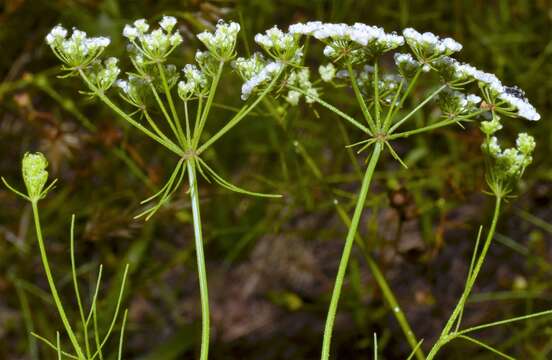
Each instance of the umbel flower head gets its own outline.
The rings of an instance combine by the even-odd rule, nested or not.
[[[516,146],[511,148],[502,149],[499,144],[496,136],[488,136],[482,145],[482,149],[488,160],[487,183],[495,195],[504,196],[511,192],[523,174],[527,166],[531,164],[532,160],[532,154],[535,148],[536,144],[533,137],[525,133],[519,133],[516,142]]]
[[[257,33],[254,38],[255,42],[263,48],[269,56],[280,62],[286,63],[289,62],[293,64],[298,64],[301,60],[303,56],[302,50],[298,42],[298,38],[291,33],[286,33],[281,30],[277,26],[273,26],[264,33]]]
[[[127,38],[140,55],[153,62],[158,62],[162,61],[183,41],[182,37],[177,31],[173,32],[176,22],[175,17],[164,16],[159,23],[159,28],[149,32],[150,26],[145,19],[136,20],[133,25],[126,25],[123,30],[123,36]]]
[[[198,39],[202,42],[213,56],[220,61],[227,61],[235,57],[235,48],[237,35],[240,30],[240,25],[234,22],[226,23],[224,21],[220,20],[217,24],[215,32],[213,33],[205,31],[197,35]]]
[[[46,169],[48,165],[48,161],[42,153],[39,152],[35,153],[26,153],[22,160],[22,175],[27,191],[28,196],[32,201],[41,199],[45,193],[43,191],[48,179],[48,173]]]
[[[67,39],[68,31],[63,27],[57,24],[46,37],[46,42],[51,48],[54,53],[66,66],[69,70],[73,70],[77,68],[83,68],[95,61],[110,43],[110,39],[106,37],[88,37],[86,33],[74,28],[71,36]]]

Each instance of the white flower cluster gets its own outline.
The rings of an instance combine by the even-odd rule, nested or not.
[[[247,100],[251,93],[261,85],[271,80],[282,68],[283,64],[277,61],[273,61],[265,65],[260,71],[256,73],[243,84],[241,91],[242,95],[241,96],[242,100]]]
[[[318,70],[321,78],[324,82],[329,82],[333,80],[336,75],[336,70],[335,66],[331,63],[326,64],[328,65],[320,65]]]
[[[115,82],[120,72],[118,65],[118,58],[110,57],[104,61],[104,65],[98,60],[96,60],[88,71],[88,75],[90,80],[96,87],[98,90],[105,91],[111,87]]]
[[[240,31],[240,25],[234,22],[226,23],[222,20],[217,23],[215,32],[213,33],[205,31],[197,35],[198,38],[218,60],[226,61],[234,57],[235,55],[234,51],[238,32]]]
[[[126,101],[130,104],[136,107],[141,108],[145,107],[146,92],[147,84],[145,80],[130,73],[128,80],[117,80],[115,84],[121,91],[120,96]]]
[[[205,94],[207,90],[208,79],[196,65],[187,64],[182,70],[187,81],[178,81],[178,94],[182,100],[186,101],[194,97],[199,97]]]
[[[159,23],[159,28],[148,33],[150,27],[145,19],[136,20],[133,25],[126,25],[123,30],[123,36],[129,39],[131,43],[138,51],[143,56],[152,61],[162,61],[183,41],[182,36],[177,32],[173,32],[176,21],[175,17],[164,16]]]
[[[482,100],[479,96],[472,94],[466,95],[462,92],[449,90],[445,90],[439,94],[438,103],[441,109],[445,115],[453,117],[458,115],[467,114],[476,110],[478,105]]]
[[[68,31],[60,25],[56,25],[46,37],[46,41],[53,51],[56,56],[65,64],[70,68],[85,67],[94,61],[104,50],[110,43],[110,39],[106,37],[88,37],[86,33],[77,29],[73,29],[72,35],[67,39]]]
[[[493,74],[479,70],[468,64],[458,64],[457,69],[457,73],[461,76],[468,76],[478,81],[485,87],[491,90],[494,94],[498,94],[498,99],[502,100],[518,111],[517,115],[528,120],[536,121],[540,120],[540,115],[524,96],[523,92],[516,90],[518,88],[512,88],[504,86],[500,80]]]
[[[471,65],[466,63],[461,63],[454,59],[444,55],[443,57],[432,63],[445,81],[453,83],[456,81],[475,80],[486,90],[491,93],[489,95],[494,96],[505,103],[510,107],[517,111],[517,115],[526,119],[536,121],[540,119],[540,115],[533,106],[528,101],[525,97],[523,92],[515,87],[508,87],[503,85],[496,75],[482,71]],[[505,109],[506,113],[512,109]],[[488,102],[493,99],[487,99]],[[497,110],[500,111],[500,106]]]
[[[412,55],[408,53],[394,53],[394,60],[397,67],[402,76],[406,78],[412,78],[420,67],[420,63],[412,57]]]
[[[246,58],[240,57],[235,60],[232,65],[237,71],[243,79],[247,80],[252,78],[256,74],[260,72],[265,65],[265,61],[262,54],[255,52],[250,58]]]
[[[284,32],[275,26],[266,31],[264,34],[259,33],[255,35],[254,40],[258,44],[273,58],[278,61],[286,62],[290,61],[294,63],[299,63],[303,55],[298,43],[298,39],[293,34]]]
[[[462,45],[453,39],[451,38],[446,38],[442,39],[430,32],[420,33],[412,28],[407,28],[403,30],[403,35],[411,49],[421,62],[426,63],[436,59],[444,55],[450,55],[459,51],[462,49]]]
[[[361,58],[364,54],[374,55],[378,55],[384,52],[389,51],[404,44],[404,38],[394,33],[386,33],[382,28],[359,23],[349,25],[342,23],[324,23],[316,21],[312,22],[294,24],[289,27],[290,34],[310,35],[325,43],[324,55],[334,59],[341,59],[344,54],[355,59]]]
[[[290,26],[288,31],[292,34],[311,35],[319,40],[330,40],[334,41],[341,40],[352,41],[359,45],[364,46],[375,45],[384,49],[389,50],[395,48],[404,44],[404,37],[393,33],[386,33],[381,27],[371,26],[361,23],[356,23],[352,25],[348,25],[343,23],[324,23],[317,21],[304,23],[298,23]]]
[[[291,72],[287,80],[287,84],[294,87],[301,89],[301,92],[293,89],[289,91],[285,100],[293,106],[297,106],[303,92],[305,94],[305,101],[310,104],[315,102],[318,97],[318,91],[313,86],[310,80],[310,73],[309,68],[303,68],[300,70]]]
[[[538,121],[541,117],[532,104],[529,103],[528,99],[522,96],[518,96],[517,94],[509,92],[508,88],[505,89],[507,90],[499,95],[499,99],[504,101],[511,105],[513,108],[517,109],[517,115],[526,119],[534,121]]]

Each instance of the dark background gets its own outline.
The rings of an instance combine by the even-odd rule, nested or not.
[[[77,259],[87,304],[100,262],[105,266],[100,305],[104,323],[111,314],[124,263],[132,264],[125,302],[129,312],[125,359],[177,359],[198,357],[200,314],[189,200],[184,188],[151,221],[132,220],[140,209],[139,203],[161,185],[177,160],[150,141],[130,129],[107,108],[78,94],[81,84],[77,79],[57,79],[58,63],[42,39],[54,25],[77,26],[92,35],[108,35],[114,41],[107,52],[125,59],[121,27],[137,18],[159,19],[162,14],[177,16],[186,41],[173,61],[180,66],[191,60],[200,43],[192,36],[222,18],[242,23],[241,54],[252,48],[253,35],[276,24],[284,28],[292,22],[314,20],[352,23],[356,21],[382,26],[389,31],[411,27],[458,39],[465,47],[458,57],[500,77],[505,84],[521,86],[543,117],[538,123],[510,119],[501,135],[512,142],[517,132],[526,131],[537,138],[535,157],[515,197],[505,206],[496,237],[466,313],[464,324],[479,324],[551,308],[552,226],[551,178],[552,1],[453,0],[449,1],[264,1],[94,1],[3,0],[0,6],[0,174],[20,187],[20,157],[28,150],[44,152],[51,163],[51,176],[59,179],[59,186],[40,204],[51,263],[66,306],[74,310],[68,252],[70,214],[77,214]],[[262,107],[221,140],[207,156],[222,174],[245,188],[283,193],[283,200],[259,199],[232,193],[204,181],[200,183],[212,317],[211,359],[316,359],[319,355],[325,315],[346,231],[332,204],[335,197],[351,212],[360,177],[343,147],[360,136],[319,106],[288,109],[276,98],[271,109]],[[411,168],[405,172],[388,156],[380,163],[361,228],[419,339],[424,338],[424,348],[431,346],[459,297],[479,224],[488,225],[492,201],[481,192],[485,189],[479,132],[474,124],[463,130],[453,127],[398,143],[398,149]],[[61,326],[50,299],[35,242],[30,206],[4,188],[0,188],[0,359],[34,359],[38,348],[41,358],[54,359],[54,353],[28,336],[30,329],[52,340]],[[337,359],[371,359],[373,333],[377,332],[382,359],[405,359],[410,349],[358,250],[354,251],[340,305],[332,344]],[[549,319],[537,319],[477,333],[477,337],[520,359],[547,359],[552,348]],[[445,347],[440,359],[489,359],[495,356],[459,339]],[[239,106],[240,82],[235,74],[228,73],[216,102]],[[335,105],[352,106],[348,91],[325,94]],[[217,109],[207,130],[213,132],[228,118],[228,113]],[[319,52],[308,59],[315,66],[325,61]],[[323,176],[317,177],[306,159],[311,157]]]

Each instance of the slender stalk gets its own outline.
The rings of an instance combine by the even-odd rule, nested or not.
[[[191,159],[187,161],[189,188],[193,218],[194,232],[199,282],[200,288],[201,307],[202,313],[202,325],[201,348],[200,360],[208,360],[210,324],[210,317],[208,291],[207,275],[206,270],[203,247],[202,228],[201,223],[200,206],[198,193],[197,180],[195,165]]]
[[[493,239],[500,212],[501,202],[502,198],[498,194],[496,196],[494,212],[490,228],[484,244],[471,275],[466,285],[462,295],[445,326],[439,338],[428,355],[427,360],[433,359],[442,346],[443,346],[455,336],[450,335],[450,331],[460,313],[464,307],[470,294],[479,273],[482,267],[488,250]]]
[[[164,116],[169,126],[178,142],[183,146],[184,146],[184,144],[175,125],[173,120],[169,114],[168,113],[168,112],[153,83],[149,83],[150,87],[156,101]]]
[[[394,112],[398,98],[403,87],[405,82],[404,78],[403,78],[400,83],[394,96],[383,123],[383,130],[386,131],[388,130],[391,124],[392,116]]]
[[[165,97],[167,98],[171,112],[173,121],[176,126],[178,135],[178,139],[183,146],[187,143],[187,139],[184,134],[181,123],[176,110],[168,83],[166,77],[165,70],[161,63],[157,63],[157,65],[162,81],[165,93]]]
[[[199,123],[197,130],[197,133],[194,133],[192,143],[193,148],[196,148],[200,140],[202,132],[204,127],[212,104],[218,85],[222,72],[224,65],[224,61],[220,61],[215,77],[213,78],[208,97],[205,106],[202,111]]]
[[[330,355],[330,349],[333,327],[340,295],[348,263],[355,237],[358,227],[374,171],[379,159],[382,150],[383,144],[376,143],[366,171],[363,180],[360,192],[357,201],[351,223],[347,235],[343,251],[338,270],[327,316],[324,333],[321,360],[328,360]]]
[[[135,120],[127,114],[110,100],[109,98],[95,87],[82,70],[79,70],[80,75],[92,91],[109,107],[116,113],[135,127],[151,138],[165,147],[177,155],[182,156],[184,152],[176,144],[164,140],[155,134]]]
[[[379,130],[381,128],[382,124],[380,124],[380,107],[379,98],[380,100],[379,91],[379,68],[377,58],[374,63],[374,82],[373,80],[374,88],[374,96],[375,120],[376,124]]]
[[[413,135],[425,132],[450,125],[458,122],[462,120],[458,119],[454,119],[450,120],[446,120],[437,122],[433,124],[424,127],[411,130],[399,133],[392,134],[388,136],[388,139],[391,140],[399,138],[406,138],[412,135]]]
[[[344,119],[362,131],[372,136],[373,134],[371,130],[356,120],[351,116],[343,112],[336,107],[330,104],[319,98],[315,98],[315,101],[328,109]],[[293,86],[288,85],[288,88],[297,91],[306,96],[308,95],[303,89]]]
[[[70,253],[71,263],[72,277],[75,294],[80,315],[83,327],[83,333],[85,345],[86,354],[88,358],[91,356],[90,345],[88,335],[88,328],[86,325],[86,320],[78,283],[75,256],[74,233],[75,215],[73,214],[71,219],[70,240]]]
[[[409,113],[404,117],[396,123],[389,129],[389,133],[393,133],[396,129],[413,115],[434,97],[447,87],[446,83],[440,87],[417,106]]]
[[[372,257],[367,254],[366,259],[372,273],[382,292],[385,299],[388,303],[406,338],[409,344],[415,353],[416,358],[420,360],[424,360],[425,358],[424,354],[421,348],[417,346],[419,342],[412,330],[404,313],[401,309],[395,296],[380,269]]]
[[[347,63],[347,68],[351,82],[357,101],[361,108],[363,114],[371,130],[375,133],[377,129],[376,125],[369,111],[365,101],[361,93],[357,83],[357,80],[353,71],[351,63]]]
[[[422,71],[422,68],[420,67],[415,74],[411,80],[405,92],[401,98],[398,105],[393,112],[391,117],[393,117],[401,108],[413,89]]]
[[[401,310],[397,300],[384,275],[366,247],[365,247],[358,230],[355,236],[356,243],[362,250],[369,268],[382,292],[383,296],[388,303],[406,338],[412,349],[412,356],[415,355],[418,360],[424,360],[425,356],[415,335],[405,315]],[[351,220],[341,205],[337,204],[336,207],[339,215],[344,223],[350,228]]]
[[[31,201],[35,226],[37,239],[39,247],[41,259],[53,299],[63,324],[71,342],[79,359],[86,359],[83,351],[70,324],[62,304],[53,278],[44,244],[41,227],[38,209],[37,201]]]
[[[242,108],[242,110],[236,114],[235,114],[233,118],[228,121],[227,124],[216,133],[198,148],[196,152],[197,155],[201,154],[204,151],[211,145],[236,125],[255,108],[260,101],[266,96],[276,83],[280,76],[283,70],[283,68],[274,78],[253,103],[247,107]]]

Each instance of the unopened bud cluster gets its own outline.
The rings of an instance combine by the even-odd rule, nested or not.
[[[44,194],[43,193],[44,188],[48,179],[48,173],[47,171],[48,161],[42,153],[26,153],[22,160],[22,175],[27,191],[28,196],[32,201],[36,201],[42,198]]]

